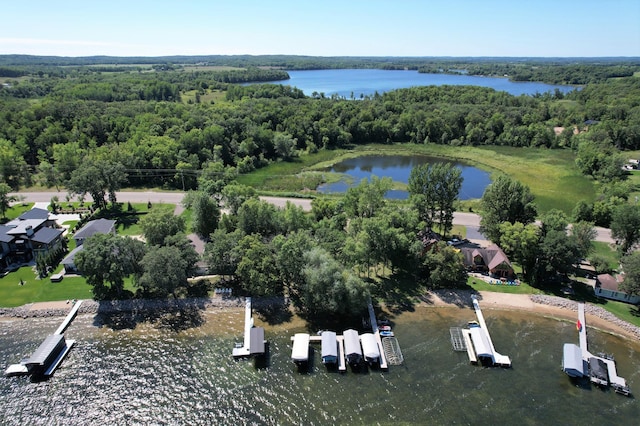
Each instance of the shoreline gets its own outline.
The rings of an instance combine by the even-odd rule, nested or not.
[[[471,307],[471,295],[477,295],[481,308],[512,311],[526,311],[538,315],[558,319],[577,321],[578,302],[554,296],[526,294],[514,294],[485,291],[458,291],[436,290],[428,293],[431,298],[426,301],[421,302],[421,306],[450,307]],[[601,307],[585,302],[585,310],[587,326],[628,339],[640,341],[640,328],[616,317]],[[466,302],[464,306],[460,306],[460,301]]]
[[[426,292],[417,306],[428,307],[445,307],[463,309],[471,309],[471,295],[477,295],[482,309],[489,309],[527,311],[537,315],[566,320],[577,320],[577,312],[578,302],[554,296],[500,293],[483,291],[479,292],[464,290],[435,290]],[[170,299],[138,299],[118,301],[102,301],[84,300],[78,314],[103,314],[159,312],[165,311],[169,312],[184,309],[196,309],[206,311],[225,309],[244,309],[244,298],[236,297],[208,297],[210,298]],[[586,303],[587,326],[633,340],[640,340],[640,327],[621,320],[599,306]],[[73,304],[69,301],[54,301],[33,303],[13,308],[0,308],[0,318],[23,318],[63,317],[67,315]],[[280,305],[285,306],[289,303],[284,297],[254,298],[253,303],[254,307],[276,306]]]

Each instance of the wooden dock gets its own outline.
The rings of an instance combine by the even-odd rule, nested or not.
[[[339,336],[336,336],[338,343],[338,370],[341,372],[345,372],[346,370],[345,347],[344,346],[344,337],[341,335],[337,335]]]
[[[615,361],[609,357],[592,355],[588,350],[585,308],[585,303],[578,303],[578,321],[577,326],[579,334],[579,342],[583,360],[586,365],[588,365],[590,360],[594,358],[602,361],[606,365],[609,383],[613,387],[616,392],[626,395],[630,395],[630,391],[625,379],[619,376],[618,377]],[[585,375],[590,375],[587,369],[584,370]]]
[[[376,318],[372,303],[369,297],[368,308],[369,314],[372,331],[379,348],[380,356],[380,362],[379,364],[381,369],[388,369],[388,365],[384,348],[378,327]]]
[[[55,334],[63,334],[67,327],[68,327],[75,317],[82,303],[82,299],[74,302],[74,304],[71,310],[65,319],[62,323],[54,333]]]

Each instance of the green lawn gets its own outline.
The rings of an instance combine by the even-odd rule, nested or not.
[[[529,285],[525,283],[516,286],[514,285],[493,285],[488,283],[483,280],[473,277],[469,277],[467,281],[467,285],[473,289],[477,291],[487,291],[503,293],[518,294],[543,294],[544,292]]]
[[[86,282],[84,278],[78,277],[66,277],[60,282],[53,284],[49,278],[37,279],[32,267],[27,266],[21,268],[14,272],[10,272],[7,276],[0,278],[0,306],[5,307],[13,307],[35,302],[67,300],[72,299],[92,299],[91,287]],[[21,279],[24,284],[20,285]]]
[[[611,249],[609,243],[596,241],[593,241],[593,245],[595,249],[594,254],[601,256],[608,260],[609,267],[613,270],[617,270],[620,262],[619,257],[616,251]]]

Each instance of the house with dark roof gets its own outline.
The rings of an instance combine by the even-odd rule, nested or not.
[[[0,267],[7,267],[12,264],[17,263],[25,263],[30,261],[40,254],[45,254],[62,246],[63,240],[63,230],[56,228],[54,220],[50,219],[48,210],[34,208],[24,213],[17,218],[10,221],[3,225],[0,225]]]
[[[506,278],[510,279],[515,277],[514,269],[505,253],[497,245],[493,244],[487,248],[465,247],[460,248],[462,254],[465,267],[470,271],[488,273],[495,277]]]
[[[620,274],[613,276],[610,274],[599,274],[597,276],[594,291],[597,296],[633,304],[637,304],[640,303],[640,295],[630,295],[618,287],[624,280],[624,274]]]
[[[81,273],[75,264],[75,258],[78,253],[83,250],[83,244],[86,239],[97,234],[105,234],[110,233],[115,235],[116,231],[116,220],[98,219],[89,222],[78,231],[77,231],[73,237],[76,242],[76,248],[71,251],[61,262],[65,270],[65,273],[72,274],[77,274]]]
[[[76,246],[81,246],[84,242],[85,239],[96,234],[105,234],[110,233],[115,235],[116,220],[101,219],[93,220],[88,222],[79,230],[75,233],[73,237],[76,242]]]

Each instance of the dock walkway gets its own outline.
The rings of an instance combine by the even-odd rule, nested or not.
[[[82,303],[82,300],[76,300],[71,310],[62,323],[54,333],[55,334],[63,334],[67,327],[68,327],[75,317]]]
[[[380,356],[380,369],[388,369],[388,365],[384,348],[380,334],[380,330],[378,328],[377,321],[373,307],[370,297],[368,303],[368,308],[370,319],[371,326],[374,336],[379,348]]]
[[[629,389],[624,378],[618,376],[615,361],[609,357],[599,356],[594,355],[588,351],[585,307],[585,303],[578,303],[578,325],[580,349],[581,349],[583,361],[588,365],[591,358],[595,358],[604,362],[607,367],[609,382],[616,392],[625,394],[629,394]]]

